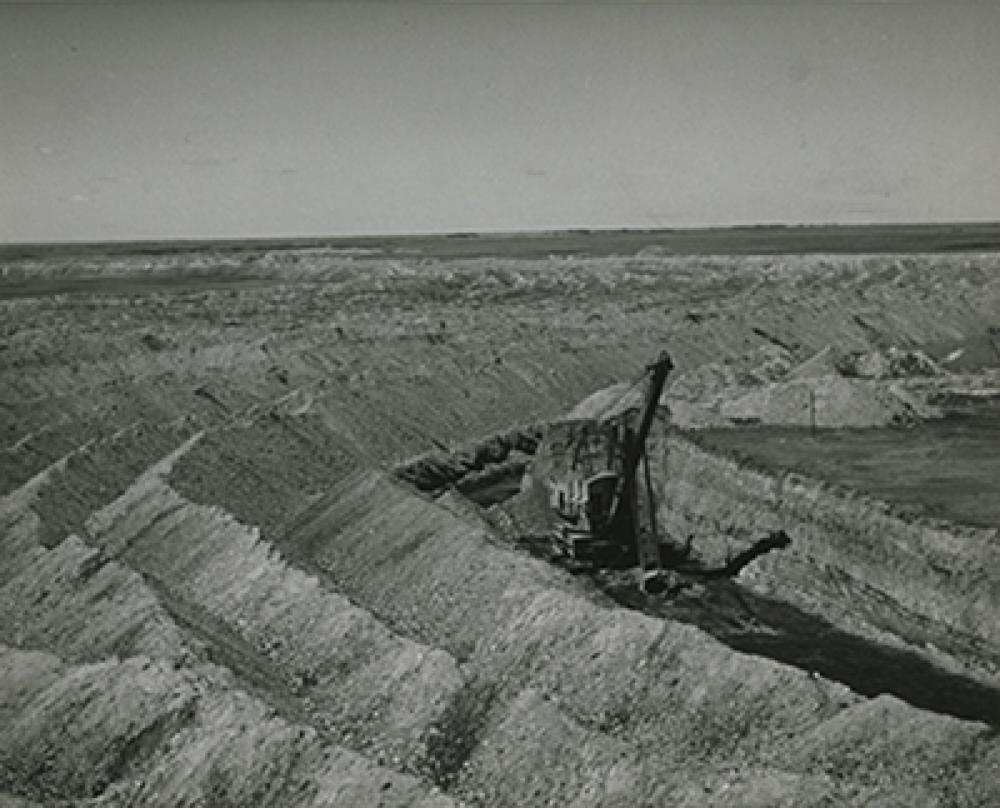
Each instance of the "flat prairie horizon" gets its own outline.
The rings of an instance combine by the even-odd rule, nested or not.
[[[708,226],[695,228],[619,229],[572,228],[556,230],[389,234],[242,238],[36,242],[30,243],[0,243],[0,261],[68,255],[164,254],[210,250],[233,252],[264,250],[343,249],[363,250],[367,256],[398,255],[451,258],[497,255],[526,258],[579,253],[596,256],[630,254],[644,249],[679,255],[708,254],[899,253],[916,252],[991,251],[1000,249],[1000,221],[977,222],[765,225]]]

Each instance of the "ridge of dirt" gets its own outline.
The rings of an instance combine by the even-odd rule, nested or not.
[[[421,728],[433,720],[449,691],[463,681],[446,654],[401,640],[338,595],[323,595],[309,577],[289,570],[250,532],[217,510],[188,505],[161,482],[163,477],[195,441],[190,441],[145,472],[123,495],[87,520],[87,543],[73,535],[49,550],[36,543],[38,524],[7,502],[5,512],[15,527],[3,549],[17,551],[11,558],[15,573],[0,585],[0,610],[4,617],[0,641],[57,650],[60,655],[83,662],[150,655],[177,670],[188,670],[206,658],[223,660],[236,672],[238,685],[329,741],[339,741],[399,770],[415,767],[408,759],[422,757]],[[5,784],[45,797],[82,797],[122,778],[114,771],[80,791],[66,779],[39,786],[41,775],[0,759]],[[142,565],[143,541],[169,535],[160,548],[173,562],[151,577]],[[261,581],[258,598],[248,601],[238,581]],[[204,574],[214,585],[185,589],[186,576]],[[143,713],[147,707],[122,703],[125,712]],[[183,535],[198,556],[183,556]],[[227,574],[238,586],[219,589]],[[381,688],[370,687],[375,671],[383,683]],[[214,545],[203,542],[205,531],[219,540]],[[308,630],[296,629],[290,618],[309,625]],[[313,640],[312,644],[297,648],[295,639]],[[353,675],[358,685],[352,689],[344,678]],[[217,788],[211,783],[194,784],[191,788]],[[122,753],[136,767],[132,753]],[[110,704],[121,700],[111,691]],[[196,524],[204,530],[187,533]],[[43,742],[58,746],[54,737]],[[232,563],[243,556],[244,566]]]
[[[888,503],[794,472],[776,473],[757,467],[745,460],[701,448],[689,438],[673,434],[661,445],[663,453],[657,477],[662,483],[661,522],[672,535],[691,535],[710,548],[725,536],[725,553],[740,547],[769,526],[782,526],[793,538],[789,550],[763,557],[747,578],[756,590],[796,602],[811,612],[838,619],[864,615],[866,601],[869,620],[881,612],[884,620],[895,609],[905,625],[908,612],[945,627],[954,641],[964,636],[976,639],[972,656],[1000,660],[1000,644],[995,630],[1000,604],[1000,581],[994,580],[998,562],[997,531],[897,514]],[[919,620],[910,620],[918,637],[921,632]],[[958,651],[961,643],[946,643]]]
[[[763,387],[829,344],[852,351],[923,348],[933,362],[991,335],[1000,301],[998,255],[675,257],[444,260],[277,253],[231,258],[209,286],[184,279],[210,273],[213,256],[88,258],[89,265],[4,262],[4,279],[43,275],[67,284],[94,270],[102,282],[70,294],[0,295],[0,551],[0,641],[7,642],[0,667],[0,792],[31,801],[98,805],[311,804],[625,804],[809,805],[988,804],[999,758],[994,731],[882,696],[869,698],[792,666],[735,651],[696,626],[623,608],[599,590],[515,549],[454,491],[435,501],[382,472],[421,454],[558,417],[595,388],[633,376],[665,347],[689,376],[672,394],[694,400],[720,381]],[[786,578],[797,606],[830,610],[839,625],[934,642],[922,658],[975,664],[988,637],[975,621],[992,618],[990,582],[972,574],[981,538],[928,530],[917,536],[868,508],[892,543],[854,548],[853,530],[825,495],[791,481],[783,515],[805,525],[800,554],[756,561],[744,575],[759,598]],[[741,526],[767,514],[750,477],[694,457],[683,518],[720,550],[745,539]],[[490,482],[500,462],[488,445],[457,465],[439,464],[446,485]],[[905,561],[909,547],[928,553],[945,572],[928,573]],[[935,639],[942,628],[967,635],[949,644]],[[833,573],[818,590],[812,580],[820,567]]]
[[[440,643],[464,660],[477,685],[461,695],[488,705],[456,781],[459,795],[488,804],[516,804],[520,799],[565,801],[587,785],[578,778],[597,764],[576,758],[574,735],[618,748],[642,764],[642,779],[629,779],[631,795],[654,800],[696,777],[710,775],[723,760],[759,767],[783,759],[780,749],[812,727],[821,737],[823,724],[834,715],[866,702],[845,688],[763,659],[735,654],[694,628],[617,609],[597,593],[584,594],[568,575],[508,547],[497,546],[480,527],[376,474],[366,473],[339,485],[286,542],[312,554],[313,563],[390,625],[432,643]],[[942,732],[975,726],[941,716],[925,719]],[[887,696],[879,698],[902,715],[928,715]],[[683,761],[685,775],[653,774],[648,768],[672,769],[668,760]],[[497,755],[515,768],[507,778],[497,774]],[[516,737],[530,746],[516,752],[506,737]],[[992,737],[989,729],[971,731],[969,738]],[[854,785],[848,779],[838,785],[846,795]],[[363,541],[362,536],[379,535],[379,542]],[[710,705],[726,703],[725,715]],[[776,689],[784,694],[778,704],[772,698]],[[527,782],[542,792],[524,792]],[[527,698],[530,709],[519,706]]]
[[[357,754],[319,741],[314,730],[285,723],[249,696],[228,686],[225,673],[208,665],[180,670],[168,662],[139,657],[72,666],[52,655],[0,646],[0,662],[7,673],[0,683],[0,787],[49,804],[55,801],[106,806],[145,805],[179,806],[200,804],[297,806],[362,804],[448,806],[454,802],[413,778],[376,766]]]
[[[395,636],[369,615],[335,592],[325,590],[317,579],[290,566],[252,529],[247,528],[219,509],[190,504],[159,480],[136,486],[91,519],[87,529],[93,543],[150,575],[173,597],[207,612],[249,643],[289,678],[291,690],[302,690],[330,729],[361,748],[377,745],[380,754],[403,761],[418,754],[419,728],[431,721],[449,693],[463,681],[449,655]]]

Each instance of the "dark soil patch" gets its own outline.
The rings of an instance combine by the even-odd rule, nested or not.
[[[902,649],[886,646],[847,632],[788,603],[751,592],[734,581],[714,581],[685,592],[671,600],[643,594],[637,588],[618,585],[601,587],[620,604],[656,616],[696,625],[735,650],[770,658],[845,684],[859,694],[870,697],[888,693],[917,707],[967,720],[983,721],[1000,728],[1000,690],[938,667],[919,654]]]
[[[1000,478],[1000,401],[967,402],[943,420],[927,422],[911,428],[817,430],[814,434],[803,428],[754,426],[734,429],[712,429],[698,432],[699,441],[711,448],[737,452],[771,469],[790,469],[858,490],[889,502],[917,516],[940,518],[987,527],[1000,526],[1000,498],[997,494],[997,482]]]

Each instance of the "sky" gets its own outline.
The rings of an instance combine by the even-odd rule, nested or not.
[[[582,228],[647,228],[769,223],[1000,221],[1000,2],[790,2],[586,3],[304,3],[0,3],[0,242],[382,234]]]

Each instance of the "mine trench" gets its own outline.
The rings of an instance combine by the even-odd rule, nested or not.
[[[513,472],[508,475],[494,482],[471,490],[464,495],[478,506],[485,509],[504,502],[519,493],[521,482],[521,475]]]
[[[741,454],[773,470],[791,469],[834,481],[891,502],[913,514],[991,528],[1000,525],[1000,497],[996,496],[996,482],[1000,477],[1000,395],[962,396],[954,394],[942,403],[943,417],[903,429],[868,428],[807,430],[800,427],[751,426],[738,429],[709,429],[700,431],[700,440],[710,448]]]
[[[1000,729],[1000,689],[940,667],[918,653],[853,634],[780,598],[762,595],[739,583],[738,571],[729,576],[692,577],[664,593],[651,594],[641,590],[632,577],[603,570],[584,570],[571,573],[611,599],[616,604],[660,619],[677,621],[698,627],[733,650],[767,658],[840,683],[869,699],[886,693],[919,708],[965,720],[981,721]],[[530,458],[536,433],[533,427],[528,438],[511,437],[513,432],[500,439],[499,444],[510,448],[509,456],[495,448],[491,462],[465,463],[472,471],[468,477],[448,480],[441,476],[422,479],[434,495],[451,486],[487,513],[518,495],[527,461],[522,457],[508,461],[515,445]],[[560,566],[547,535],[523,535],[512,537],[515,548]],[[888,629],[906,643],[912,643],[922,632],[895,625]],[[477,454],[475,449],[464,452],[465,461]],[[769,548],[760,552],[782,552]],[[479,460],[484,457],[480,443]]]
[[[882,644],[849,633],[782,600],[759,595],[734,580],[708,582],[696,591],[668,600],[642,594],[636,587],[597,584],[619,604],[653,616],[694,624],[734,650],[771,659],[844,684],[861,695],[872,698],[885,693],[920,708],[966,720],[982,721],[1000,729],[1000,690],[937,667],[916,653]]]
[[[198,256],[47,261],[16,267],[4,291],[5,444],[0,522],[0,804],[161,805],[704,805],[995,805],[1000,744],[1000,550],[995,495],[1000,414],[988,391],[1000,389],[993,359],[1000,260],[998,256],[632,257],[547,259],[547,246],[530,265],[502,256],[452,263],[384,253],[384,257],[256,255],[238,260],[207,246]],[[600,502],[589,490],[559,486],[600,477],[572,443],[530,418],[633,425],[642,389],[622,380],[665,346],[678,362],[665,397],[647,393],[652,431],[635,443],[621,429],[603,465],[620,475],[628,447],[643,445],[645,462],[631,467],[634,522],[613,533],[579,506]],[[640,588],[635,569],[569,569],[563,558],[588,559],[550,534],[557,517],[598,539],[640,539],[669,569]],[[836,364],[861,349],[879,374],[893,372],[886,344],[912,360],[920,345],[943,370],[932,378],[852,378]],[[786,532],[790,547],[759,544]]]
[[[736,651],[764,657],[840,683],[869,699],[887,693],[916,707],[962,719],[982,721],[1000,729],[1000,690],[938,667],[916,653],[879,643],[846,631],[781,599],[759,595],[732,578],[691,583],[669,594],[646,594],[629,577],[600,570],[577,573],[619,605],[659,619],[672,620],[695,626]],[[552,563],[558,563],[551,554],[547,537],[525,536],[516,541],[519,548]]]

